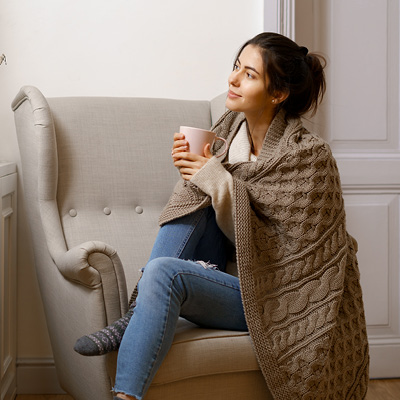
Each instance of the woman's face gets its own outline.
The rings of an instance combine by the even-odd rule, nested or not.
[[[229,90],[226,101],[226,107],[233,111],[244,112],[246,117],[255,115],[259,116],[268,110],[274,108],[272,104],[273,97],[267,93],[267,89],[269,84],[269,80],[264,71],[263,61],[260,48],[253,45],[249,45],[244,48],[235,64],[234,68],[228,79],[229,86]]]

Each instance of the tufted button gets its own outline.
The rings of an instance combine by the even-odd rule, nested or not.
[[[143,212],[143,208],[141,206],[137,206],[135,209],[136,213],[138,214],[142,214]]]
[[[77,211],[74,209],[72,209],[69,211],[69,215],[72,217],[76,217],[77,215]]]
[[[111,211],[109,207],[105,207],[103,210],[104,214],[106,215],[110,215],[111,213]]]

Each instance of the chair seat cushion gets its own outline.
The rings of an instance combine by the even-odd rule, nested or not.
[[[175,335],[174,341],[171,348],[160,369],[153,380],[153,385],[165,384],[179,380],[187,379],[209,375],[227,374],[232,373],[255,371],[260,371],[258,363],[252,347],[251,339],[248,332],[231,331],[201,328],[181,318],[180,318]]]

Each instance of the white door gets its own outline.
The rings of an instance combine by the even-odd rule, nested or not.
[[[297,0],[290,2],[295,18],[293,23],[296,43],[309,47],[309,51],[320,51],[328,58],[326,98],[319,113],[310,124],[311,128],[319,133],[330,143],[340,170],[348,220],[348,230],[359,243],[359,261],[366,313],[371,354],[370,378],[387,377],[400,377],[400,302],[399,217],[400,201],[399,92],[399,0]]]

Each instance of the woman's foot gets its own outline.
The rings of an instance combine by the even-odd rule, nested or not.
[[[123,336],[134,311],[135,303],[133,303],[127,313],[117,321],[101,330],[91,334],[83,336],[76,341],[74,348],[74,350],[80,354],[87,356],[92,356],[101,355],[118,350]]]

